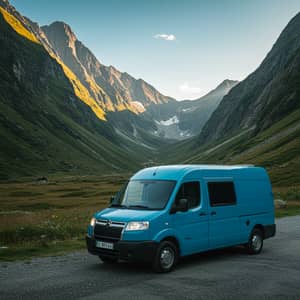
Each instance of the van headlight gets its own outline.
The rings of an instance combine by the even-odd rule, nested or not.
[[[93,217],[90,221],[90,226],[94,227],[96,222],[96,218]]]
[[[128,231],[132,231],[147,230],[149,227],[149,222],[147,221],[138,221],[140,222],[132,221],[134,222],[129,222],[126,227],[125,230]]]

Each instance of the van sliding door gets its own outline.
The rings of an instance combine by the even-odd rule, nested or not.
[[[233,179],[229,178],[223,179],[207,179],[206,181],[207,193],[209,201],[208,207],[209,223],[209,248],[215,248],[224,247],[234,245],[238,243],[240,239],[240,235],[238,215],[237,210],[237,201]]]

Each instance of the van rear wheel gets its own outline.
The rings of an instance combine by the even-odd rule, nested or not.
[[[263,235],[262,231],[258,228],[254,228],[250,236],[250,238],[246,246],[247,249],[249,254],[258,254],[262,251],[263,245]]]
[[[177,263],[178,259],[178,249],[176,245],[171,241],[163,241],[159,244],[153,263],[153,270],[159,273],[164,273],[169,272],[174,268]]]

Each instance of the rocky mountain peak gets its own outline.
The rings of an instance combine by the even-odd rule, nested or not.
[[[62,33],[66,35],[69,39],[73,40],[77,40],[77,38],[75,34],[72,30],[70,26],[66,23],[62,21],[56,21],[48,25],[42,26],[42,29],[48,28],[46,29],[56,31],[57,34],[62,34]]]
[[[225,79],[225,80],[218,85],[217,88],[230,88],[230,89],[239,82],[236,80]]]
[[[75,44],[77,40],[75,33],[74,33],[69,25],[61,21],[56,21],[48,25],[42,26],[41,28],[45,33],[47,36],[51,41],[51,42],[56,43],[58,47],[66,47],[66,46],[72,49],[73,54],[76,56],[76,49]]]

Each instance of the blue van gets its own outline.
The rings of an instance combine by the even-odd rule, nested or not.
[[[264,168],[251,166],[183,165],[171,165],[143,169],[136,173],[112,199],[109,207],[96,213],[89,223],[86,239],[88,251],[92,254],[98,255],[103,262],[111,263],[119,260],[139,260],[151,262],[155,271],[160,272],[167,272],[173,269],[180,257],[209,250],[243,244],[247,247],[249,253],[256,254],[261,252],[264,240],[275,235],[274,208],[272,189],[268,175]]]

